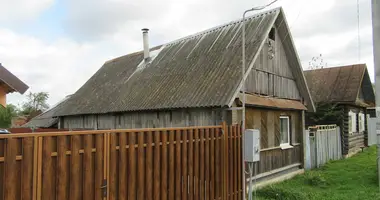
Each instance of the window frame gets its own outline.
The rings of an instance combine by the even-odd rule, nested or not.
[[[281,116],[280,115],[280,135],[281,133],[280,138],[280,146],[290,146],[291,141],[290,134],[290,125],[291,125],[290,121],[290,117],[285,115]],[[288,141],[286,143],[282,143],[281,138],[282,138],[281,125],[281,121],[282,121],[281,119],[287,119],[287,125],[288,123],[287,130]]]
[[[348,114],[349,118],[349,124],[351,124],[351,129],[349,125],[348,129],[349,127],[349,133],[352,134],[358,131],[357,128],[358,123],[357,125],[358,118],[357,120],[357,114],[351,110],[350,110]]]
[[[359,126],[359,132],[364,132],[365,130],[365,114],[361,112],[358,114]]]

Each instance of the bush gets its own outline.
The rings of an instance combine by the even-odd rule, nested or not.
[[[261,189],[257,191],[257,195],[266,199],[281,200],[307,200],[308,198],[305,194],[292,190],[282,188],[275,186],[270,186]]]

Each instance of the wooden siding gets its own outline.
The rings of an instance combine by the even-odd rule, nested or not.
[[[248,108],[246,112],[246,129],[259,129],[261,134],[261,147],[259,167],[259,173],[269,172],[269,171],[287,166],[293,164],[303,163],[302,146],[302,135],[303,131],[302,116],[302,111],[290,111]],[[290,117],[290,128],[291,132],[290,135],[291,139],[290,143],[294,147],[284,150],[280,148],[280,115],[285,115]]]
[[[208,109],[181,109],[169,111],[160,111],[134,112],[111,114],[88,115],[74,116],[68,116],[62,117],[63,127],[59,128],[74,129],[112,129],[119,128],[117,129],[134,128],[146,128],[169,127],[199,126],[216,125],[222,123],[222,110],[220,109],[214,110],[210,108]]]
[[[5,108],[6,104],[6,90],[4,85],[0,84],[0,105],[4,106]]]
[[[289,65],[288,62],[283,45],[277,31],[274,43],[271,39],[266,39],[266,42],[263,47],[246,81],[246,91],[249,93],[253,93],[282,98],[291,99],[301,99],[299,91],[297,87],[295,79],[292,73],[292,70]],[[274,48],[274,57],[270,59],[270,54],[269,52],[271,48]],[[272,41],[271,43],[268,41]]]

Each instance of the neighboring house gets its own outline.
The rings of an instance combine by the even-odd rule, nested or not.
[[[374,92],[367,69],[366,64],[356,64],[358,65],[353,65],[320,69],[305,71],[304,73],[308,83],[313,100],[317,105],[322,103],[327,104],[336,105],[343,115],[342,120],[332,119],[320,122],[324,124],[336,124],[342,127],[341,129],[342,141],[342,148],[343,155],[351,155],[356,152],[362,147],[367,145],[368,132],[367,127],[367,108],[374,107],[375,105],[375,97]],[[308,120],[306,123],[312,125],[312,122]]]
[[[69,95],[55,105],[50,108],[44,112],[31,119],[28,123],[22,125],[22,127],[27,128],[58,128],[58,117],[54,117],[56,112],[63,104],[65,102],[69,99],[71,95]]]
[[[241,123],[241,111],[240,106],[242,102],[241,21],[235,21],[230,23],[159,46],[123,56],[106,62],[60,109],[56,114],[60,119],[60,128],[79,128],[102,129],[195,126],[218,125],[223,121],[230,123]],[[282,9],[276,9],[247,18],[246,23],[246,92],[246,127],[250,129],[261,129],[261,161],[259,165],[259,178],[269,177],[275,173],[281,174],[300,170],[303,162],[303,148],[304,114],[305,110],[314,111],[314,106],[310,96],[297,53]],[[147,30],[144,30],[144,38],[147,39]]]
[[[0,106],[6,107],[6,98],[7,94],[14,92],[19,92],[20,94],[24,94],[29,87],[14,75],[10,72],[4,67],[3,67],[0,62]]]

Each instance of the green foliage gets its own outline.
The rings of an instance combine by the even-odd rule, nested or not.
[[[48,109],[49,107],[49,105],[47,103],[48,97],[49,99],[49,94],[46,92],[42,92],[34,93],[30,92],[27,96],[27,101],[22,105],[22,109],[21,114],[26,115],[37,115],[42,112]]]
[[[260,189],[257,193],[260,200],[264,200],[293,199],[302,198],[306,200],[342,200],[347,199],[354,200],[369,199],[373,200],[380,199],[378,184],[377,166],[376,161],[377,156],[376,151],[376,146],[373,146],[350,158],[331,162],[325,165],[322,170],[320,169],[309,171],[302,175],[297,176],[292,179],[267,187]]]
[[[316,112],[314,113],[308,113],[308,117],[313,123],[314,124],[318,125],[323,124],[337,124],[339,125],[343,119],[344,114],[344,110],[337,104],[329,103],[317,103],[316,106]]]
[[[9,106],[8,104],[6,108],[0,106],[0,128],[8,128],[10,127],[12,122],[12,118],[15,116],[17,116],[17,113],[16,106],[15,106],[11,104]]]

